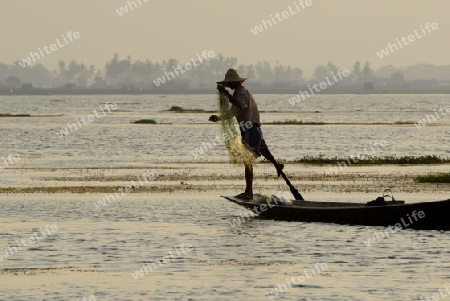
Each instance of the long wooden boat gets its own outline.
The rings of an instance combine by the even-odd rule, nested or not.
[[[404,201],[397,201],[393,200],[380,203],[354,203],[332,202],[300,201],[294,201],[293,204],[280,204],[276,202],[277,198],[261,195],[255,195],[252,200],[223,196],[226,199],[238,205],[246,208],[262,218],[284,221],[332,223],[348,225],[389,226],[401,229],[408,228],[419,229],[450,230],[450,199],[441,201],[431,202],[425,202],[405,204]]]

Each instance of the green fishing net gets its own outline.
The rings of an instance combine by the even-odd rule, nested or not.
[[[220,93],[218,95],[219,116],[221,116],[220,120],[221,130],[224,138],[224,142],[228,151],[230,163],[238,165],[250,165],[255,163],[256,156],[246,145],[242,143],[241,137],[236,128],[234,122],[233,114],[231,111],[231,107],[228,98]]]

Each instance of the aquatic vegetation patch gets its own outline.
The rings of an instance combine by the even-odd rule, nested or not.
[[[322,125],[326,123],[322,122],[305,121],[305,122],[301,120],[292,119],[294,120],[277,121],[266,123],[264,124],[279,125]]]
[[[155,120],[151,119],[139,119],[141,120],[137,120],[131,123],[138,124],[157,124],[157,122]]]
[[[447,157],[442,157],[434,155],[420,156],[405,156],[399,157],[395,156],[375,157],[369,156],[361,158],[351,164],[354,165],[371,165],[394,164],[443,164],[450,163],[450,159]],[[328,158],[321,154],[316,156],[305,156],[302,158],[295,160],[294,159],[294,163],[317,164],[335,164],[339,162],[347,161],[347,158],[337,158],[339,157]]]
[[[16,114],[4,113],[0,113],[0,117],[31,117],[31,115],[29,114]]]
[[[448,173],[439,173],[433,174],[421,175],[414,177],[414,181],[418,182],[419,183],[450,183],[450,172]]]
[[[173,106],[169,109],[165,111],[167,112],[184,113],[214,113],[214,111],[208,111],[201,109],[185,109],[179,106]]]

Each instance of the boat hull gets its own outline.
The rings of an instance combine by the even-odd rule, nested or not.
[[[442,201],[405,204],[399,204],[372,206],[364,204],[329,202],[296,201],[296,204],[291,206],[270,203],[270,197],[258,196],[259,202],[238,199],[233,197],[224,197],[224,198],[248,209],[259,215],[262,218],[284,221],[301,222],[312,222],[331,223],[347,225],[388,226],[402,228],[444,230],[450,230],[450,199]],[[260,201],[265,198],[266,202]]]

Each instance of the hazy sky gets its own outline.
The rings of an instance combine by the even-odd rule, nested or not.
[[[236,56],[241,63],[249,64],[264,60],[300,67],[309,75],[317,64],[326,64],[329,60],[343,68],[350,68],[356,60],[370,60],[374,68],[390,64],[401,66],[422,62],[436,64],[450,64],[450,17],[450,0],[376,0],[312,0],[312,5],[280,22],[255,36],[250,30],[272,15],[288,10],[289,5],[295,10],[295,5],[299,0],[270,0],[247,1],[239,0],[219,1],[213,0],[141,1],[142,5],[120,17],[115,10],[127,4],[127,0],[2,0],[0,4],[2,15],[0,33],[3,41],[0,56],[0,61],[8,64],[27,57],[31,51],[37,52],[38,47],[49,46],[68,31],[79,31],[81,38],[46,56],[39,61],[49,68],[54,69],[58,60],[75,60],[101,67],[117,52],[123,58],[129,55],[134,59],[161,61],[173,57],[185,63],[204,50],[212,50],[227,56]],[[438,23],[439,29],[392,54],[386,58],[380,59],[376,53],[397,39],[411,34],[429,21]]]

